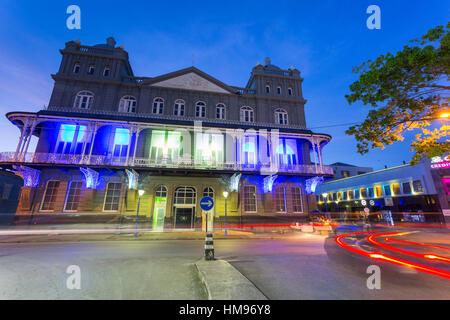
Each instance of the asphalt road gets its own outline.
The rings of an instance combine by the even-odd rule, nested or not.
[[[205,299],[204,293],[193,264],[202,256],[204,242],[197,240],[154,240],[150,241],[106,241],[84,242],[16,243],[0,244],[0,299]],[[332,246],[325,249],[325,236],[299,234],[285,239],[237,239],[215,240],[216,258],[226,259],[251,281],[270,299],[450,299],[450,280],[401,268],[381,265],[381,289],[368,289],[366,285],[367,276],[366,268],[373,263],[364,258],[355,258]],[[81,290],[69,290],[66,286],[66,268],[70,265],[78,265],[81,270]]]

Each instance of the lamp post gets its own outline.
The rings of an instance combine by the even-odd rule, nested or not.
[[[227,236],[227,199],[228,193],[229,192],[225,191],[224,190],[223,195],[225,199],[225,224],[224,235]]]
[[[328,200],[327,198],[328,194],[326,193],[322,193],[322,196],[324,200],[325,205],[325,209],[326,213],[325,214],[327,218],[328,216],[328,209],[327,204]]]
[[[137,237],[138,218],[139,212],[140,203],[141,197],[144,193],[145,191],[141,189],[142,190],[138,190],[138,196],[139,194],[138,202],[136,218],[135,227],[134,237]]]

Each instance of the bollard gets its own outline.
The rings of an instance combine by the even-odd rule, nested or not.
[[[205,241],[205,260],[214,260],[214,254],[213,237],[212,232],[206,232]]]

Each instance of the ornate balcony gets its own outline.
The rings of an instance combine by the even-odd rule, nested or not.
[[[160,159],[156,160],[148,158],[137,157],[133,158],[93,155],[66,154],[48,153],[26,153],[23,159],[14,159],[15,152],[0,152],[0,163],[31,164],[46,164],[96,166],[106,166],[139,168],[176,169],[205,170],[231,171],[279,173],[310,175],[333,175],[332,167],[326,166],[320,167],[319,165],[309,164],[288,165],[284,164],[273,165],[267,164],[241,164],[234,162],[225,162],[209,161],[183,158],[171,159]]]

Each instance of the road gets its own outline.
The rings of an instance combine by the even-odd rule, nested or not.
[[[202,256],[204,242],[197,240],[167,240],[129,241],[54,242],[42,243],[0,243],[0,299],[205,299],[204,293],[193,264]],[[369,290],[366,285],[367,276],[366,267],[375,263],[364,257],[356,257],[349,255],[335,246],[327,247],[333,239],[326,240],[326,236],[299,234],[281,239],[238,239],[214,240],[216,258],[227,260],[260,289],[269,299],[450,299],[450,280],[408,269],[381,264],[381,289]],[[81,290],[66,289],[66,268],[70,265],[78,265],[81,269]]]

